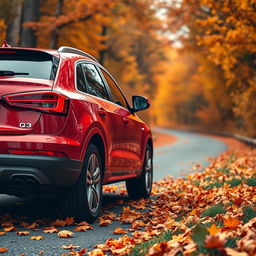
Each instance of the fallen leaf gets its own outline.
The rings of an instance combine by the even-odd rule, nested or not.
[[[43,240],[45,238],[42,236],[33,236],[29,238],[32,240]]]
[[[6,232],[0,232],[0,236],[2,236],[6,234]]]
[[[73,217],[68,217],[64,220],[67,226],[69,226],[73,224],[74,224],[75,221]]]
[[[35,223],[33,223],[30,225],[26,226],[26,228],[30,229],[34,229],[38,227],[39,225],[38,224],[34,222]]]
[[[249,255],[245,252],[239,252],[231,248],[225,248],[225,253],[226,251],[227,256],[247,256]]]
[[[15,233],[20,236],[25,236],[30,234],[30,232],[28,231],[20,231]]]
[[[101,218],[100,221],[99,226],[107,226],[113,223],[112,222],[112,221],[108,219],[106,220]]]
[[[3,227],[10,227],[14,226],[12,222],[5,222],[0,225]]]
[[[217,233],[221,232],[222,228],[218,228],[215,224],[212,224],[211,227],[207,228],[208,232],[212,235],[216,235]]]
[[[91,225],[87,222],[85,221],[83,221],[79,223],[76,223],[76,225],[81,226]]]
[[[8,249],[6,248],[0,248],[0,253],[4,253],[8,252]]]
[[[89,252],[88,251],[88,256],[108,256],[100,249],[94,249],[93,251]]]
[[[230,217],[225,218],[223,219],[224,225],[226,228],[237,228],[241,222],[239,219]]]
[[[116,230],[113,231],[114,234],[125,234],[129,232],[119,227],[118,227],[114,229]]]
[[[66,226],[66,224],[65,220],[62,220],[59,219],[55,220],[52,224],[52,226],[57,226],[62,227]]]
[[[211,235],[207,235],[209,236],[206,236],[204,247],[207,248],[220,248],[224,247],[226,240],[217,235],[218,236]]]
[[[58,233],[58,237],[63,238],[69,238],[73,237],[74,233],[70,231],[66,230],[63,230]]]
[[[63,245],[60,247],[67,250],[71,250],[80,248],[80,246],[72,245],[74,244],[70,244],[68,245]]]
[[[46,233],[50,233],[51,234],[52,233],[56,233],[60,231],[56,228],[54,227],[45,227],[43,232]]]
[[[10,226],[12,227],[5,227],[4,230],[6,232],[8,232],[16,230],[16,227],[14,226]]]
[[[89,225],[82,226],[78,226],[74,228],[74,231],[79,231],[79,232],[83,231],[92,230],[94,229],[91,225],[87,224]]]

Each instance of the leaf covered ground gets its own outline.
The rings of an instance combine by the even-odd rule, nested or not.
[[[192,170],[196,171],[185,178],[175,179],[169,177],[154,184],[153,192],[154,196],[148,200],[131,201],[123,207],[120,214],[115,213],[109,208],[104,210],[98,221],[99,226],[108,226],[115,222],[121,223],[113,229],[113,235],[103,244],[95,245],[95,248],[82,248],[75,244],[67,244],[60,248],[60,255],[87,255],[91,256],[114,255],[129,255],[133,256],[140,255],[156,256],[169,255],[212,255],[251,256],[256,255],[256,150],[240,145],[235,148],[224,153],[217,158],[203,171],[199,165]],[[40,230],[53,236],[57,236],[61,239],[69,238],[75,236],[77,232],[93,232],[91,225],[85,222],[76,223],[73,218],[61,219],[52,221],[46,220],[38,220],[33,223],[26,223],[23,219],[18,220],[9,215],[5,215],[0,218],[1,227],[0,235],[4,236],[7,232],[17,232],[17,236],[25,236],[33,240],[40,240],[44,239],[43,235],[32,236],[30,230]],[[114,185],[105,187],[105,192],[125,193],[124,189]],[[8,248],[0,248],[0,253],[8,252]],[[121,200],[117,203],[121,206],[125,202]],[[67,253],[61,253],[64,248]],[[73,227],[72,232],[69,227]]]

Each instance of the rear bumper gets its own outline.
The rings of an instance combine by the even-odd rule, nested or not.
[[[0,154],[0,186],[4,187],[10,185],[13,179],[19,177],[26,177],[35,179],[40,185],[52,185],[58,187],[71,187],[76,184],[79,178],[82,168],[82,161],[61,157],[38,156],[28,155],[22,155]]]

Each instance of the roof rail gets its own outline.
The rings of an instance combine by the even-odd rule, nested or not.
[[[96,58],[89,54],[83,51],[72,47],[63,46],[59,48],[58,51],[59,52],[72,53],[80,55],[91,58],[92,59],[97,62],[99,61]]]

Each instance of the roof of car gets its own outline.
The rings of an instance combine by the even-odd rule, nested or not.
[[[0,47],[0,50],[6,49],[7,50],[13,50],[17,49],[18,50],[27,50],[36,51],[40,51],[53,55],[57,57],[61,54],[66,53],[77,55],[84,57],[85,57],[96,62],[98,62],[98,60],[96,58],[89,54],[83,51],[76,48],[65,46],[60,47],[58,50],[52,49],[31,48],[16,47],[12,47],[5,42],[7,41],[4,41],[2,45],[2,47]]]

